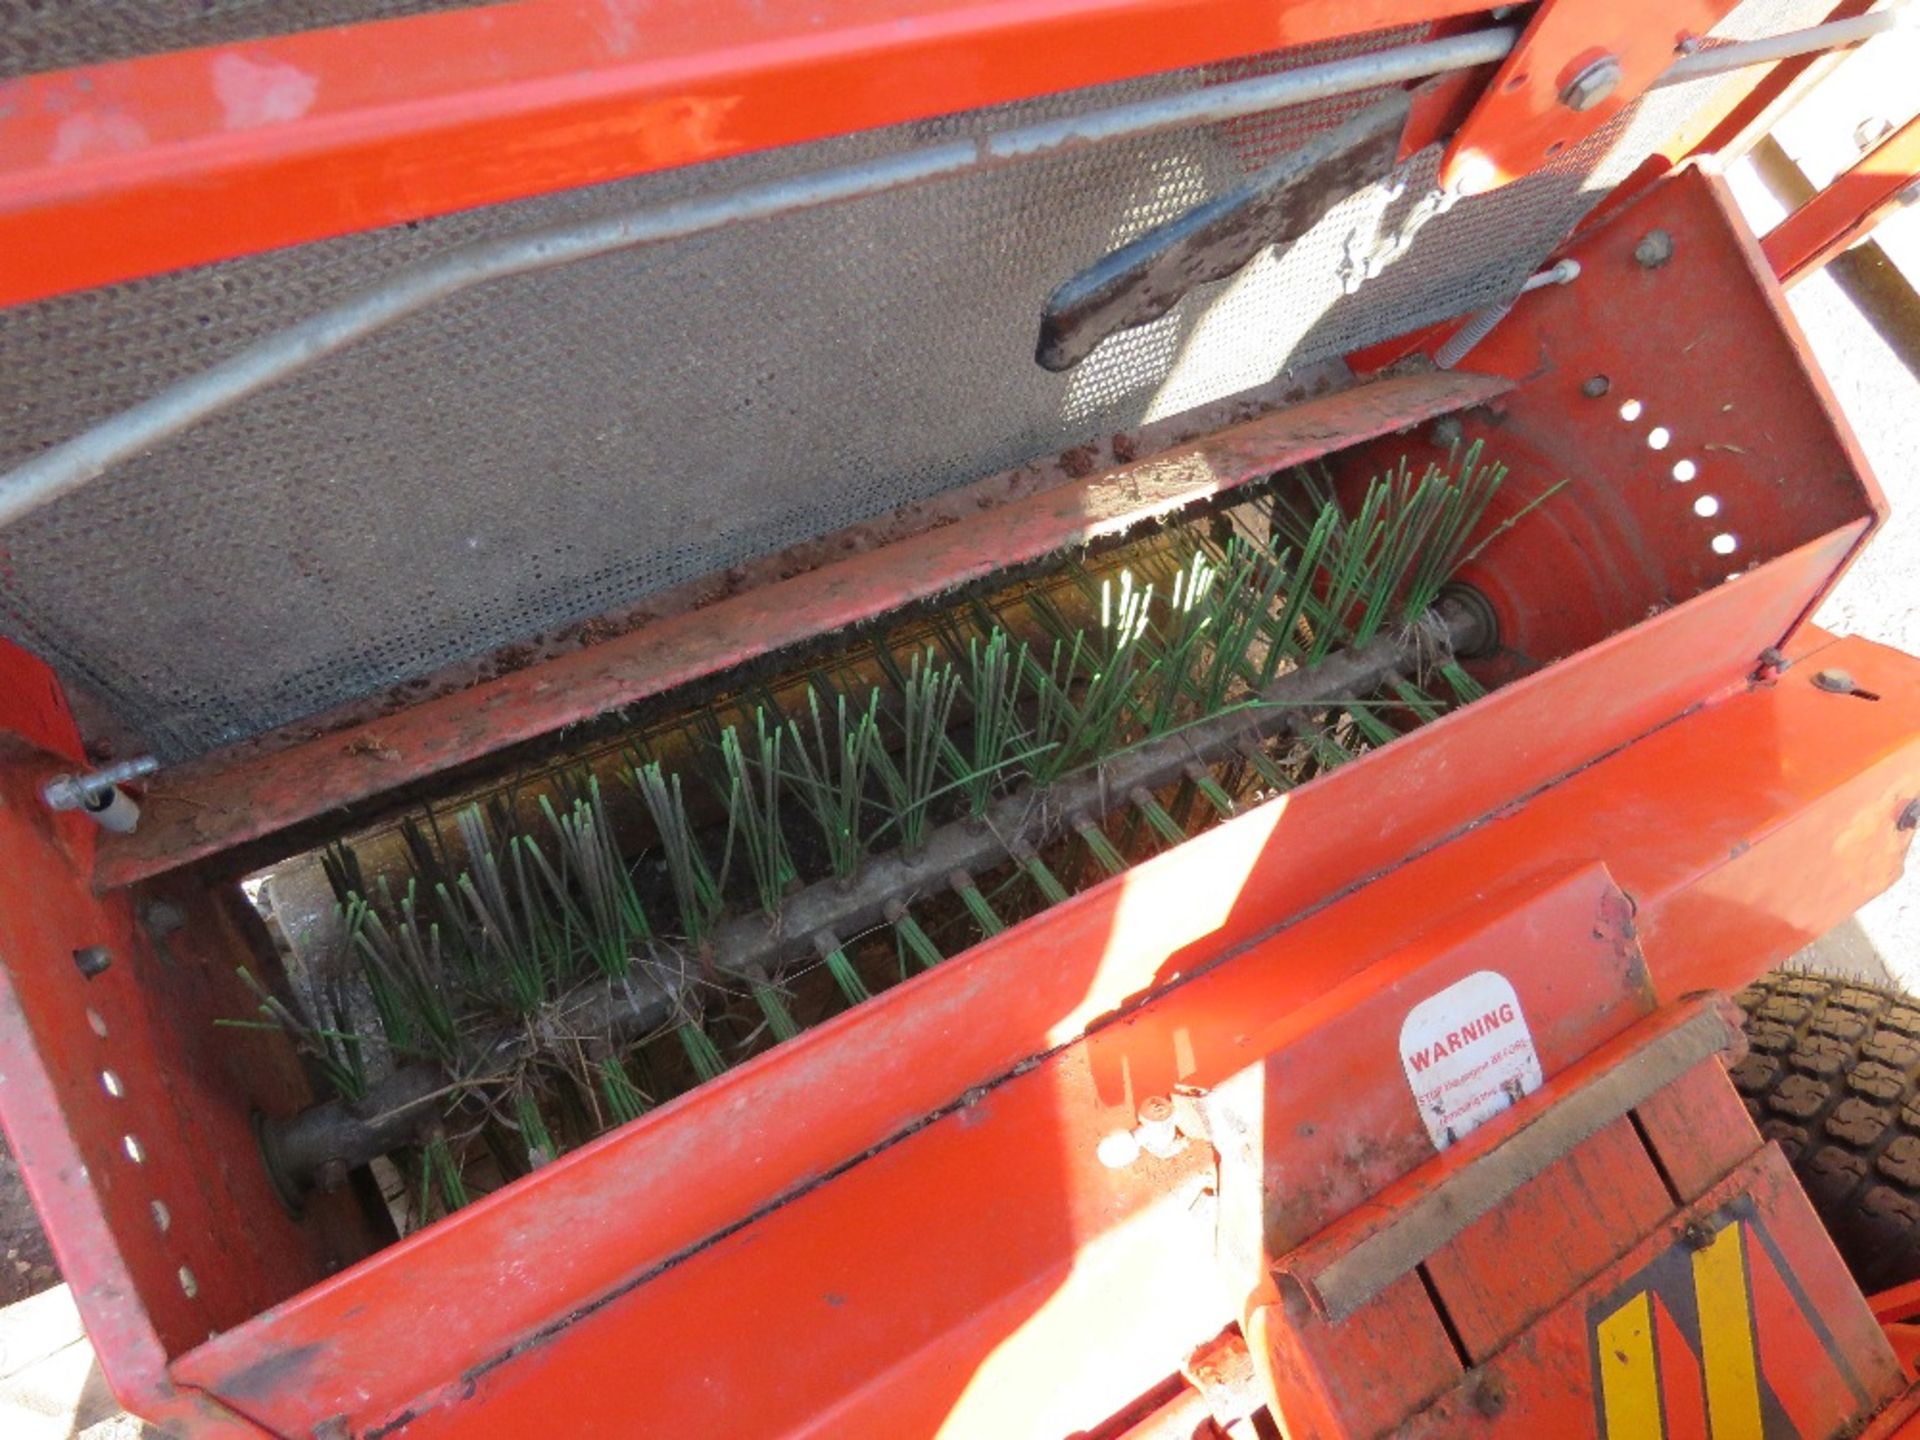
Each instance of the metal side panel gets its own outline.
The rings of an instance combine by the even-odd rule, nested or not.
[[[1632,902],[1652,984],[1666,994],[1741,983],[1853,909],[1897,870],[1909,839],[1898,819],[1920,787],[1916,662],[1848,641],[1818,662],[1845,666],[1879,701],[1819,691],[1801,669],[1688,714],[1433,847],[1392,827],[1421,821],[1419,797],[1492,768],[1501,740],[1463,714],[1219,827],[661,1109],[175,1361],[173,1374],[289,1431],[341,1410],[357,1428],[408,1421],[401,1433],[521,1433],[573,1397],[625,1392],[694,1428],[751,1403],[769,1427],[861,1434],[858,1415],[994,1416],[1059,1372],[1060,1355],[1104,1354],[1088,1337],[1093,1320],[1178,1358],[1235,1316],[1214,1268],[1196,1276],[1193,1257],[1215,1244],[1204,1181],[1184,1160],[1110,1178],[1095,1149],[1148,1096],[1220,1081],[1321,1026],[1347,980],[1365,994],[1395,978],[1384,958],[1456,947],[1466,968],[1509,967],[1548,1072],[1589,1048],[1548,1027],[1548,1014],[1596,1012],[1571,986],[1568,946],[1616,954],[1589,898],[1573,934],[1525,928],[1475,949],[1475,926],[1530,912],[1514,898],[1562,891],[1601,862]],[[1315,836],[1361,812],[1386,827],[1365,842],[1384,873],[1336,902]],[[1348,1206],[1417,1159],[1426,1143],[1410,1089],[1390,1145],[1367,1145]],[[1091,1384],[1111,1414],[1154,1373],[1135,1360]],[[1502,693],[1579,704],[1570,664]],[[620,1412],[585,1402],[567,1412],[583,1434]],[[700,1334],[693,1356],[634,1338]],[[1619,688],[1589,666],[1586,695]],[[1453,748],[1479,738],[1482,766]],[[1170,1257],[1181,1288],[1157,1289]],[[1379,1086],[1380,1066],[1347,1056]]]

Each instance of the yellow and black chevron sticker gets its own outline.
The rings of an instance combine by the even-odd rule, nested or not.
[[[1869,1399],[1762,1224],[1745,1205],[1742,1213],[1720,1212],[1589,1309],[1599,1433],[1609,1440],[1811,1440],[1832,1430],[1834,1416],[1854,1413]]]

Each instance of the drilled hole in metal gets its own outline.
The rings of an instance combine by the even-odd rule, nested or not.
[[[1619,406],[1619,415],[1622,420],[1630,423],[1638,419],[1643,412],[1643,403],[1636,399],[1628,399]]]
[[[1694,460],[1682,458],[1674,463],[1671,474],[1674,481],[1684,483],[1694,480],[1698,474],[1698,468]]]
[[[1734,554],[1738,547],[1738,539],[1732,534],[1725,531],[1714,536],[1710,543],[1713,553],[1723,556]]]
[[[171,1226],[171,1217],[170,1210],[164,1202],[157,1199],[151,1202],[150,1211],[157,1230],[162,1234],[168,1233]]]
[[[1671,431],[1663,426],[1654,426],[1647,435],[1647,445],[1656,451],[1665,449],[1671,441],[1672,437]]]
[[[123,1138],[122,1145],[127,1158],[136,1165],[145,1163],[146,1153],[144,1147],[137,1137],[131,1134],[126,1134]]]
[[[124,1085],[117,1073],[110,1069],[103,1069],[100,1073],[100,1080],[103,1088],[108,1095],[116,1099],[124,1097],[125,1091]]]
[[[178,1278],[181,1289],[187,1298],[192,1299],[197,1298],[198,1290],[197,1280],[190,1267],[183,1265],[178,1270]]]
[[[106,1038],[108,1034],[108,1028],[104,1018],[100,1014],[89,1006],[84,1013],[90,1027],[99,1038]]]
[[[1721,507],[1718,498],[1712,495],[1701,495],[1695,501],[1693,507],[1694,513],[1701,518],[1711,518],[1717,515]]]

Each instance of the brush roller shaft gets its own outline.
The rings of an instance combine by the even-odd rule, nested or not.
[[[872,857],[850,881],[822,880],[788,899],[774,919],[741,916],[722,925],[711,941],[712,966],[732,976],[777,975],[786,961],[817,953],[819,936],[857,934],[886,920],[888,904],[942,886],[954,871],[975,873],[1059,839],[1125,805],[1128,794],[1178,783],[1192,764],[1227,759],[1251,741],[1304,727],[1305,709],[1366,696],[1420,663],[1458,653],[1479,653],[1491,643],[1483,610],[1449,595],[1422,623],[1282,676],[1262,691],[1258,702],[1228,710],[1038,789],[1029,786],[996,801],[985,816],[960,819],[933,829],[919,848]],[[405,1065],[380,1081],[358,1102],[324,1101],[285,1121],[260,1123],[262,1154],[282,1198],[293,1207],[325,1177],[337,1177],[425,1134],[442,1121],[459,1088],[509,1073],[548,1038],[585,1033],[609,1036],[614,1044],[637,1039],[672,1019],[688,980],[681,960],[664,952],[641,959],[623,979],[590,985],[538,1022],[497,1040],[475,1073],[455,1077],[433,1062]]]

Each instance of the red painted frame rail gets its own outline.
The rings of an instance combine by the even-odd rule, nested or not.
[[[1815,272],[1855,242],[1869,234],[1876,223],[1920,182],[1920,116],[1914,117],[1767,234],[1761,242],[1764,254],[1782,283],[1789,286]]]
[[[152,790],[139,831],[102,844],[97,879],[104,888],[121,885],[280,830],[778,650],[838,631],[1065,549],[1128,529],[1344,445],[1393,432],[1432,416],[1483,402],[1512,388],[1502,377],[1437,374],[1384,381],[1304,402],[1188,445],[1014,502],[966,524],[943,527],[719,603],[285,751],[224,763],[217,757],[167,776]]]
[[[838,0],[797,7],[739,0],[519,0],[30,76],[0,85],[0,304],[15,303],[272,248],[809,140],[1474,12],[1472,0],[1301,0],[1283,5],[1207,0]]]

